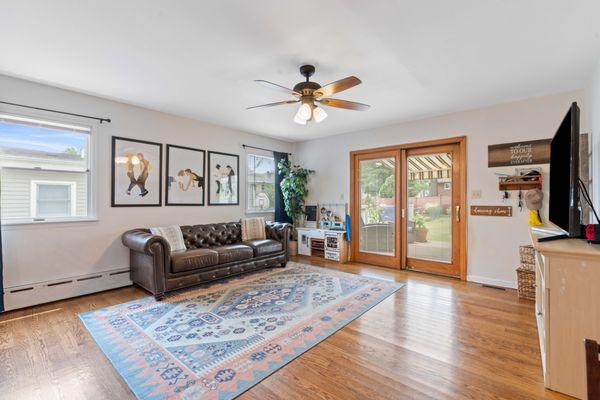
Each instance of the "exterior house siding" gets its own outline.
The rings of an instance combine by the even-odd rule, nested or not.
[[[86,217],[88,210],[88,173],[87,160],[83,154],[61,153],[19,148],[0,147],[0,162],[1,198],[0,203],[3,220],[25,220],[35,218],[32,214],[32,181],[59,182],[75,183],[75,195],[70,197],[75,203],[75,217]]]
[[[76,216],[87,216],[87,193],[88,177],[87,173],[57,172],[53,172],[7,168],[3,168],[1,178],[1,206],[3,219],[20,219],[31,218],[31,210],[32,192],[31,187],[32,181],[48,181],[75,182],[76,198]]]

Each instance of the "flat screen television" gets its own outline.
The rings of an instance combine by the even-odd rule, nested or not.
[[[563,230],[568,237],[581,237],[582,233],[579,203],[579,151],[580,129],[580,111],[578,105],[574,101],[551,141],[549,203],[549,220]]]

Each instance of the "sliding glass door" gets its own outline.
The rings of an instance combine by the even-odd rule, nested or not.
[[[456,144],[409,149],[403,152],[403,175],[406,176],[403,199],[405,218],[403,225],[405,257],[404,264],[407,268],[417,270],[453,276],[460,276],[460,251],[461,247],[460,230],[463,223],[461,213],[462,195],[460,173],[460,147]]]
[[[353,204],[357,204],[353,213],[353,237],[357,238],[358,246],[353,247],[353,260],[395,267],[399,265],[397,261],[400,249],[397,232],[398,228],[398,191],[400,187],[399,176],[399,167],[400,153],[396,151],[386,152],[376,152],[358,156],[354,158],[353,172],[355,186]]]
[[[354,261],[389,267],[411,269],[462,278],[466,278],[466,222],[463,216],[465,205],[466,171],[464,157],[466,146],[465,138],[453,138],[434,141],[386,147],[381,149],[363,150],[351,152],[351,254]]]

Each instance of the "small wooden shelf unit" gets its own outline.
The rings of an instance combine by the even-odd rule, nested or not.
[[[538,188],[541,189],[542,183],[542,179],[541,175],[537,176],[520,175],[516,176],[499,177],[499,190],[503,191],[518,190],[526,190]]]
[[[320,257],[324,257],[325,253],[325,243],[324,239],[311,238],[310,241],[311,256]]]

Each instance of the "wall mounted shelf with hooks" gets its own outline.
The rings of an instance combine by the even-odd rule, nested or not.
[[[527,190],[536,188],[541,189],[542,187],[542,175],[517,175],[513,176],[499,177],[499,190],[503,191],[518,190]]]

